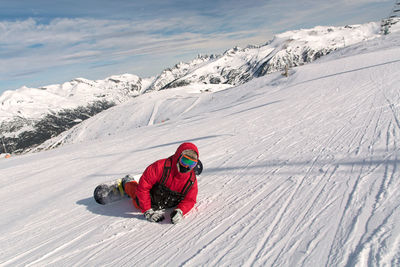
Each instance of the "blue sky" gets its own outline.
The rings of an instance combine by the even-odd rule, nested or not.
[[[330,25],[335,26],[376,21],[388,16],[396,1],[375,0],[299,1],[219,0],[186,1],[180,0],[79,0],[0,0],[0,95],[4,90],[16,89],[22,86],[38,87],[56,83],[62,83],[78,77],[93,79],[102,79],[115,74],[129,73],[147,77],[159,74],[163,69],[170,67],[181,61],[188,61],[200,54],[218,54],[237,45],[242,47],[251,44],[263,44],[272,38],[274,34],[296,29],[313,27],[319,25]]]

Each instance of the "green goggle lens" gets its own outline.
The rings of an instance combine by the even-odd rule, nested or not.
[[[198,161],[190,158],[188,156],[184,155],[182,155],[179,160],[179,163],[183,166],[187,168],[191,168],[190,169],[194,168],[197,164]]]

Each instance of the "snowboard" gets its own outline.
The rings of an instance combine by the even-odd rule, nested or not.
[[[95,188],[93,195],[96,202],[102,205],[106,205],[113,202],[119,201],[126,198],[130,197],[125,193],[122,185],[122,181],[123,179],[134,180],[135,178],[128,175],[123,178],[118,179],[113,181],[106,182],[99,185]]]

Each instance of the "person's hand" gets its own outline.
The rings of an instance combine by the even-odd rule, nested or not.
[[[153,222],[159,222],[165,219],[163,214],[159,212],[156,212],[152,209],[148,209],[144,214],[145,217],[148,221]]]
[[[183,214],[182,210],[178,209],[176,209],[171,213],[170,217],[171,215],[171,222],[174,224],[179,223],[183,218]]]

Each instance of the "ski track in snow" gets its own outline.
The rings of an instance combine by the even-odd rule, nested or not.
[[[149,105],[138,108],[143,110],[143,127],[122,126],[111,135],[84,142],[84,137],[90,135],[93,128],[112,132],[102,120],[119,108],[107,112],[73,131],[83,142],[40,153],[14,157],[0,162],[1,207],[0,266],[83,266],[299,266],[400,266],[400,174],[399,170],[400,110],[400,62],[392,59],[400,58],[399,47],[382,49],[367,47],[363,54],[331,55],[331,59],[297,68],[288,79],[277,74],[254,80],[245,85],[213,93],[186,94],[179,91],[175,97],[157,98],[157,94],[151,95]],[[178,145],[186,140],[198,144],[205,169],[199,180],[198,203],[181,224],[171,225],[168,211],[164,222],[157,224],[147,222],[128,200],[106,206],[97,205],[92,198],[93,189],[99,183],[125,175],[141,173],[149,163],[173,153]],[[130,112],[125,105],[121,112]]]

